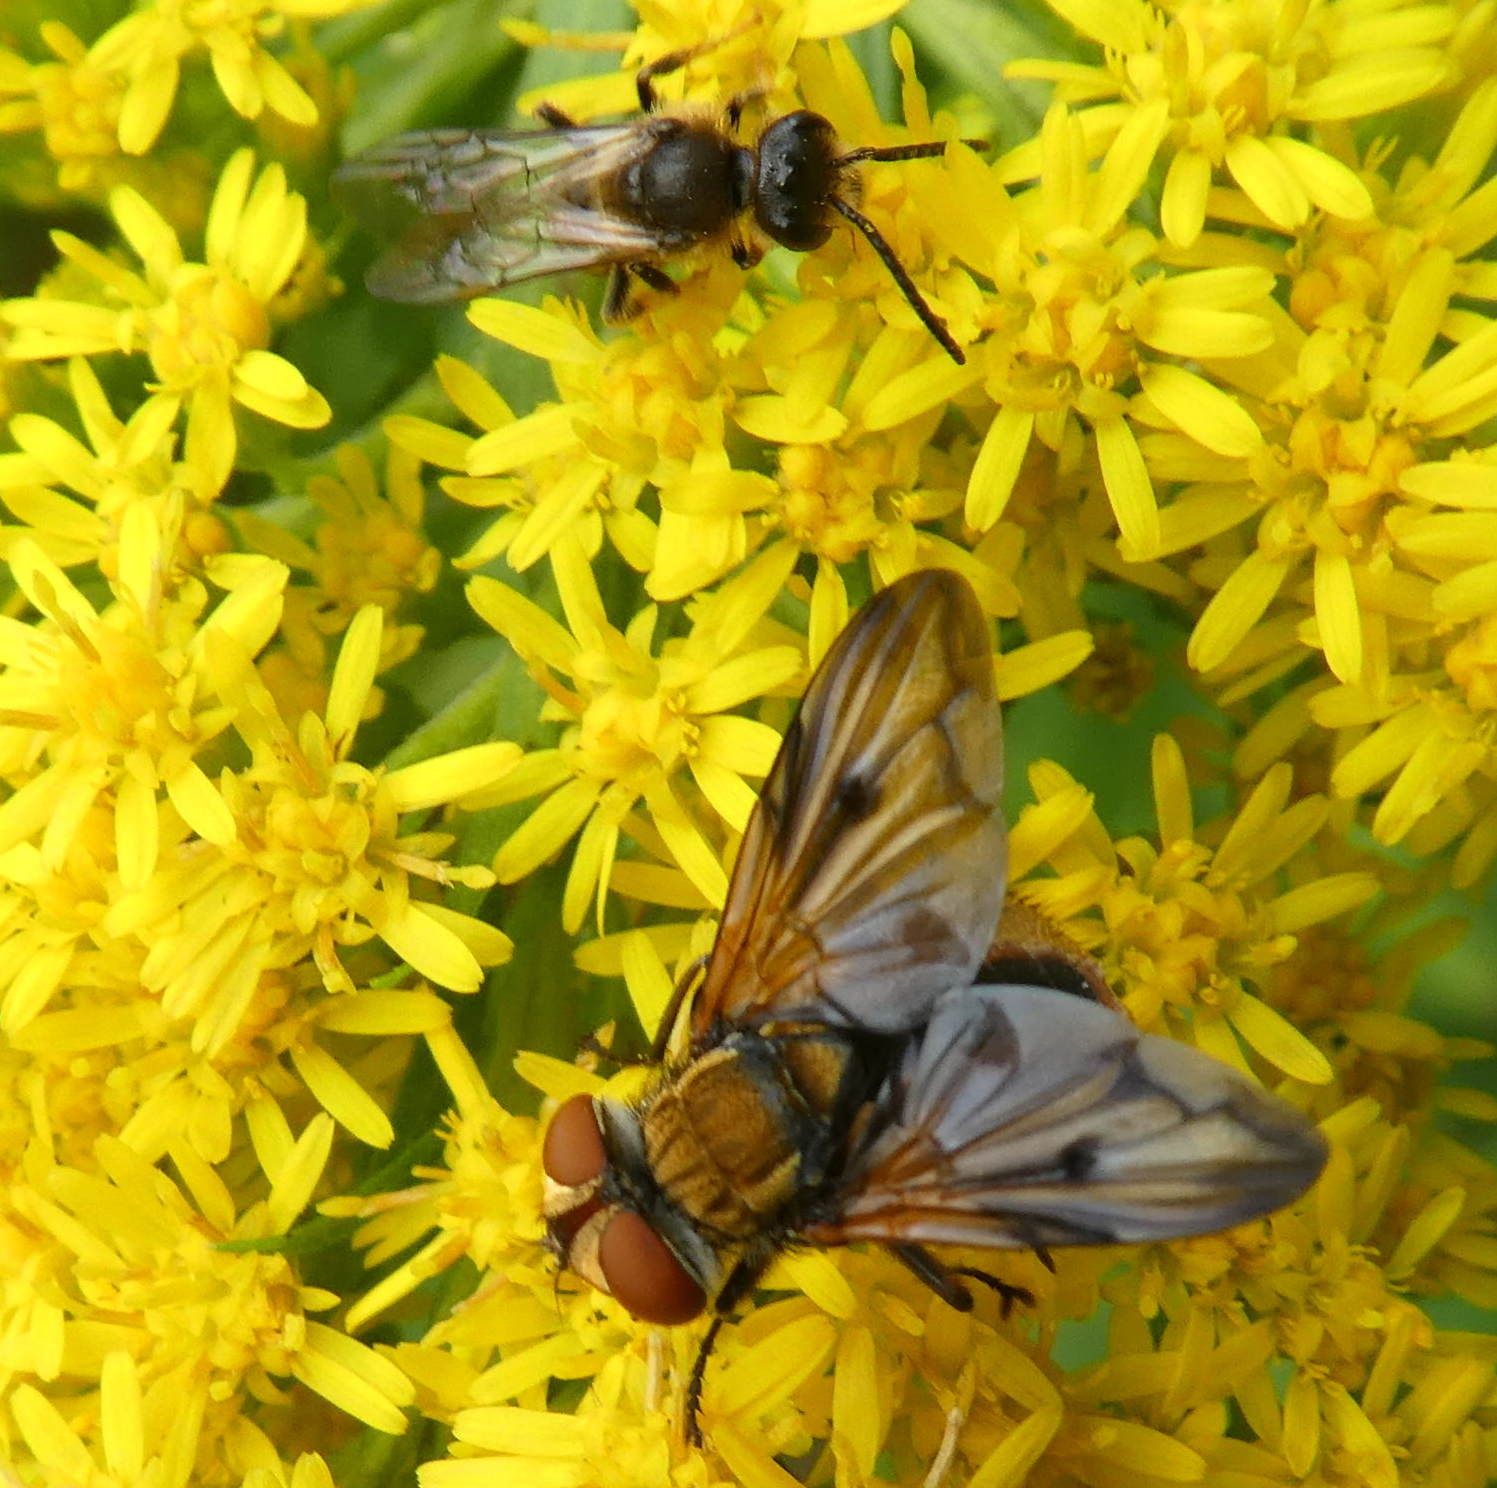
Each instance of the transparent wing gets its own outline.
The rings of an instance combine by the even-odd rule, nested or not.
[[[919,1025],[941,991],[970,982],[989,945],[1005,892],[1006,833],[1001,815],[1002,739],[987,626],[970,586],[952,571],[930,570],[904,577],[871,600],[838,637],[807,689],[746,830],[717,939],[692,1010],[693,1036],[700,1037],[720,1018],[736,1023],[799,1018],[894,1033]]]
[[[346,162],[333,176],[337,195],[365,226],[391,243],[366,275],[371,293],[395,300],[425,304],[465,298],[529,278],[657,256],[658,235],[601,207],[594,187],[651,148],[650,120],[622,124],[519,132],[441,130],[400,135]]]
[[[908,1050],[848,1170],[848,1192],[838,1215],[804,1230],[807,1239],[827,1245],[858,1239],[1012,1247],[1141,1242],[1209,1233],[1264,1215],[1294,1200],[1315,1181],[1327,1157],[1323,1137],[1305,1117],[1216,1059],[1170,1039],[1139,1033],[1123,1014],[1055,989],[1011,985],[955,989],[944,996]]]

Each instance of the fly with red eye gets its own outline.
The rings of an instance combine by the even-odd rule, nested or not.
[[[809,685],[745,832],[711,955],[680,984],[656,1040],[654,1077],[636,1103],[576,1095],[555,1112],[543,1147],[549,1244],[564,1265],[644,1321],[670,1326],[713,1312],[686,1395],[687,1433],[696,1440],[706,1357],[723,1322],[750,1297],[773,1258],[788,1246],[880,1242],[954,1308],[972,1307],[964,1274],[998,1287],[1006,1306],[1025,1294],[984,1273],[947,1268],[928,1245],[1035,1249],[1168,1239],[1222,1230],[1290,1203],[1316,1179],[1327,1154],[1321,1134],[1297,1111],[1229,1067],[1186,1045],[1134,1029],[1093,964],[1020,904],[1004,909],[1006,832],[1000,810],[1002,744],[987,623],[967,582],[944,570],[901,578],[868,603],[835,641]],[[682,1051],[666,1059],[679,1012]]]

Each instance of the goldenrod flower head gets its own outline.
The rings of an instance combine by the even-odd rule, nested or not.
[[[186,1147],[173,1153],[180,1184],[117,1139],[100,1137],[92,1171],[56,1166],[46,1174],[45,1193],[25,1186],[12,1189],[13,1213],[30,1227],[34,1247],[70,1256],[71,1268],[53,1303],[62,1337],[106,1336],[112,1347],[77,1352],[69,1372],[86,1380],[120,1368],[109,1359],[122,1349],[153,1408],[154,1439],[167,1439],[210,1475],[225,1452],[225,1437],[212,1429],[230,1403],[240,1408],[256,1394],[274,1398],[273,1378],[293,1378],[381,1431],[399,1432],[412,1393],[408,1380],[374,1353],[307,1315],[333,1306],[336,1295],[301,1283],[287,1258],[254,1243],[285,1232],[311,1197],[331,1147],[332,1121],[320,1114],[274,1163],[268,1197],[240,1212],[218,1174]],[[44,1335],[34,1335],[11,1352],[10,1368],[34,1381],[55,1376]],[[167,1275],[177,1304],[163,1309],[159,1299]],[[56,1438],[56,1424],[32,1405],[33,1417]],[[170,1411],[183,1417],[184,1426],[172,1428]]]
[[[1483,1154],[1435,1130],[1426,1131],[1411,1155],[1405,1180],[1391,1196],[1372,1235],[1373,1242],[1390,1252],[1389,1272],[1415,1296],[1456,1295],[1485,1310],[1497,1305],[1497,1271],[1490,1242],[1497,1222],[1497,1167]],[[1458,1103],[1454,1108],[1490,1121],[1490,1098],[1485,1102]]]
[[[1159,829],[1157,842],[1134,836],[1113,844],[1091,810],[1091,797],[1059,767],[1044,762],[1030,771],[1038,804],[1022,812],[1014,828],[1011,869],[1018,879],[1040,861],[1048,861],[1060,876],[1023,885],[1023,890],[1097,955],[1140,1024],[1184,1027],[1198,1045],[1233,1065],[1248,1067],[1238,1040],[1285,1073],[1318,1085],[1330,1080],[1330,1068],[1321,1052],[1253,991],[1293,951],[1295,932],[1358,906],[1376,893],[1376,879],[1366,871],[1335,874],[1279,892],[1274,881],[1279,869],[1321,828],[1328,803],[1312,796],[1289,804],[1290,771],[1281,764],[1263,778],[1227,828],[1197,831],[1181,752],[1175,740],[1162,734],[1154,745],[1154,790]]]
[[[36,841],[43,869],[56,869],[66,861],[76,829],[103,796],[117,817],[117,866],[128,885],[141,886],[153,872],[160,835],[159,801],[169,800],[180,821],[211,839],[224,836],[223,802],[196,757],[209,747],[229,721],[229,712],[217,698],[208,635],[231,634],[242,653],[252,657],[269,637],[276,620],[284,569],[265,561],[200,625],[209,598],[201,583],[187,582],[167,596],[159,588],[163,542],[147,507],[137,507],[129,521],[114,602],[101,613],[34,545],[17,544],[10,562],[15,579],[45,625],[5,620],[13,638],[0,690],[5,709],[0,767],[18,788],[0,808],[0,849]]]
[[[279,1095],[294,1090],[277,1071],[282,1056],[344,1124],[374,1143],[389,1141],[389,1122],[370,1095],[317,1043],[317,1031],[411,1033],[432,1026],[432,1009],[392,992],[362,992],[336,1016],[305,1001],[305,984],[284,985],[280,973],[306,957],[331,991],[355,991],[339,947],[361,947],[377,934],[397,956],[444,986],[469,991],[510,949],[504,935],[462,914],[412,902],[411,878],[486,886],[488,870],[448,868],[440,859],[451,838],[399,831],[398,817],[490,785],[520,755],[517,746],[495,743],[378,774],[346,761],[380,649],[377,610],[361,611],[334,672],[325,719],[306,715],[293,733],[256,677],[251,661],[276,625],[285,570],[266,559],[241,569],[239,587],[198,626],[207,599],[201,583],[185,582],[171,598],[151,590],[161,550],[135,522],[116,603],[101,616],[34,548],[22,548],[14,571],[55,633],[7,622],[31,648],[14,647],[4,680],[8,774],[18,787],[0,809],[10,901],[0,1025],[42,1057],[108,1046],[154,1050],[155,1084],[120,1072],[114,1109],[146,1151],[161,1152],[175,1122],[190,1114],[193,1139],[217,1160],[229,1149],[228,1122],[264,1080]],[[249,766],[211,778],[197,759],[230,724],[251,752]],[[72,1003],[65,993],[80,977],[107,990]],[[107,923],[107,956],[93,946]]]
[[[319,711],[326,705],[328,641],[343,634],[359,610],[372,603],[383,611],[379,672],[398,666],[418,650],[425,632],[420,625],[392,623],[418,596],[430,593],[437,583],[443,559],[421,531],[426,499],[419,477],[419,460],[394,446],[387,453],[383,481],[385,492],[368,456],[356,446],[340,445],[333,455],[337,476],[317,474],[308,481],[306,496],[317,512],[317,524],[307,541],[251,512],[236,512],[234,522],[248,543],[307,579],[287,586],[281,633],[286,645],[263,659],[260,672],[284,712]],[[378,712],[378,699],[372,692],[366,711]]]
[[[968,228],[976,233],[967,258],[993,278],[997,292],[986,315],[993,331],[974,351],[972,362],[997,408],[973,467],[965,505],[968,523],[985,531],[1002,515],[1032,437],[1058,453],[1070,441],[1077,416],[1089,426],[1101,477],[1118,524],[1124,556],[1149,559],[1159,551],[1163,535],[1152,481],[1131,422],[1134,386],[1188,437],[1208,450],[1242,450],[1257,441],[1250,419],[1202,378],[1177,364],[1180,356],[1246,359],[1273,343],[1272,275],[1260,267],[1222,262],[1195,271],[1162,273],[1160,244],[1124,215],[1150,167],[1148,155],[1133,150],[1093,172],[1087,166],[1087,138],[1080,120],[1057,106],[1049,110],[1038,144],[1038,184],[1016,197],[1003,195],[996,170],[965,154],[954,162],[963,190],[990,205]]]
[[[504,399],[472,368],[452,357],[438,360],[437,375],[457,408],[486,433],[475,439],[422,419],[401,415],[386,421],[385,432],[393,444],[438,467],[464,473],[443,479],[443,488],[457,500],[481,509],[504,508],[503,512],[458,561],[474,569],[502,554],[516,571],[533,566],[563,536],[580,543],[587,558],[595,557],[605,533],[628,564],[640,570],[649,566],[654,546],[654,524],[635,506],[644,484],[644,475],[591,450],[592,436],[585,436],[586,409],[550,403],[517,420]],[[578,313],[548,301],[548,308],[566,325],[563,333],[546,312],[494,302],[475,307],[472,313],[494,324],[503,319],[511,335],[543,335],[552,346],[560,335],[602,353],[594,335],[577,322]],[[637,445],[640,436],[631,431],[626,437]]]
[[[122,76],[129,81],[119,120],[119,146],[129,154],[143,154],[152,146],[169,116],[176,95],[183,61],[200,51],[207,52],[215,80],[232,110],[252,120],[268,109],[294,124],[309,126],[317,122],[317,105],[265,43],[282,34],[288,18],[332,16],[361,8],[369,0],[232,0],[203,10],[179,0],[156,0],[116,23],[90,49],[90,60],[101,70]]]
[[[367,1199],[343,1197],[323,1202],[323,1212],[364,1219],[354,1240],[371,1268],[405,1252],[409,1253],[349,1310],[349,1328],[359,1329],[430,1278],[463,1259],[503,1277],[512,1299],[518,1295],[523,1275],[540,1279],[543,1294],[551,1292],[550,1268],[542,1252],[542,1189],[537,1122],[505,1111],[486,1090],[472,1059],[447,1025],[428,1032],[427,1042],[451,1089],[456,1104],[442,1125],[443,1165],[414,1168],[418,1182],[405,1190],[381,1193]],[[439,1324],[436,1337],[452,1333]]]
[[[109,182],[121,154],[117,134],[125,92],[125,79],[92,61],[83,42],[63,22],[52,20],[42,22],[37,35],[57,60],[30,64],[15,53],[0,48],[0,135],[41,129],[48,154],[57,162],[57,184],[62,193],[83,192]]]
[[[564,543],[552,556],[570,632],[508,587],[480,578],[470,584],[470,599],[479,613],[514,645],[550,694],[541,716],[568,723],[558,747],[532,752],[510,778],[480,803],[493,804],[546,792],[546,798],[498,852],[493,867],[501,882],[514,882],[557,853],[574,834],[581,833],[567,881],[562,922],[575,930],[594,897],[602,910],[625,816],[642,800],[651,824],[693,887],[709,903],[721,903],[727,879],[708,837],[717,823],[741,832],[754,799],[743,777],[765,774],[778,741],[773,729],[749,719],[725,716],[728,710],[782,686],[802,669],[801,655],[793,644],[754,644],[768,608],[784,580],[789,564],[773,553],[696,605],[691,631],[654,649],[655,607],[642,609],[622,632],[608,621],[591,572],[575,544]],[[683,796],[678,776],[688,773],[696,790]],[[698,792],[712,814],[705,822],[695,804]]]
[[[1444,1083],[1454,1064],[1491,1057],[1493,1045],[1477,1039],[1444,1036],[1406,1010],[1417,970],[1457,947],[1467,927],[1458,919],[1437,920],[1401,937],[1376,957],[1368,948],[1369,938],[1386,939],[1387,912],[1354,928],[1342,922],[1309,927],[1298,936],[1294,954],[1274,968],[1265,987],[1267,1000],[1314,1040],[1330,1061],[1336,1075],[1332,1084],[1311,1093],[1311,1107],[1326,1115],[1364,1095],[1375,1099],[1386,1119],[1416,1123],[1431,1111],[1442,1109],[1487,1119],[1497,1115],[1497,1101],[1477,1090]]]
[[[452,1426],[458,1444],[451,1459],[423,1465],[417,1478],[422,1488],[456,1488],[480,1470],[483,1480],[515,1488],[536,1482],[539,1475],[562,1488],[729,1488],[736,1478],[724,1476],[704,1453],[689,1448],[683,1454],[665,1415],[650,1398],[649,1363],[637,1351],[611,1359],[591,1383],[586,1403],[574,1414],[558,1414],[539,1408],[480,1404],[459,1412]]]
[[[199,913],[221,920],[217,944],[241,946],[236,979],[253,979],[252,966],[285,964],[311,952],[330,991],[352,991],[353,982],[338,958],[339,945],[358,947],[376,934],[417,972],[454,991],[476,990],[483,966],[508,958],[508,939],[469,917],[418,903],[411,896],[411,877],[483,887],[491,881],[486,870],[449,868],[436,857],[451,841],[438,833],[401,834],[398,816],[488,788],[514,765],[520,750],[511,744],[480,745],[453,757],[436,757],[390,773],[371,771],[348,758],[380,655],[379,609],[365,607],[347,631],[332,678],[325,716],[303,715],[294,732],[282,718],[268,692],[230,641],[218,648],[222,690],[233,706],[233,726],[251,753],[249,767],[222,775],[227,828],[209,839],[259,892],[254,899],[213,912],[211,897],[199,903]],[[208,992],[194,948],[184,943],[175,957],[158,956],[164,983],[186,975],[199,996]],[[209,887],[203,880],[190,888],[196,897]]]
[[[142,273],[131,271],[70,234],[55,234],[58,251],[94,278],[105,303],[78,303],[38,297],[0,303],[0,315],[19,328],[7,350],[12,359],[34,359],[139,351],[147,353],[158,384],[154,395],[175,415],[187,408],[186,457],[215,491],[232,468],[237,442],[232,410],[234,403],[294,428],[318,428],[331,417],[329,405],[292,363],[270,351],[269,307],[301,259],[306,230],[305,200],[287,189],[284,169],[273,163],[254,176],[254,157],[247,149],[233,156],[219,179],[206,225],[204,262],[189,262],[170,223],[133,188],[118,187],[109,198],[118,227],[142,262]]]
[[[484,333],[550,360],[560,400],[528,416],[545,447],[528,446],[522,434],[526,421],[482,437],[467,456],[469,475],[493,476],[538,456],[587,451],[608,470],[659,482],[688,463],[704,444],[721,444],[728,389],[721,384],[718,356],[714,355],[714,300],[730,299],[737,288],[720,265],[713,276],[731,292],[669,297],[648,318],[656,334],[602,343],[578,310],[550,301],[539,311],[497,299],[481,301],[470,309],[469,318]],[[564,412],[573,440],[559,446]]]
[[[26,412],[11,420],[10,433],[19,451],[0,455],[0,501],[26,525],[0,534],[0,552],[25,535],[61,568],[96,562],[107,577],[118,577],[122,543],[132,508],[143,507],[151,513],[149,524],[162,532],[167,559],[160,581],[170,590],[188,572],[200,572],[206,558],[229,547],[229,534],[209,508],[219,490],[208,471],[175,459],[174,411],[169,401],[148,398],[124,421],[115,414],[92,366],[81,356],[68,362],[68,382],[86,443],[57,421]]]
[[[365,1488],[401,1471],[430,1488],[856,1485],[1136,1488],[1163,1483],[1478,1488],[1492,1478],[1492,1343],[1465,1309],[1497,1306],[1497,1170],[1480,1140],[1497,1104],[1471,1066],[1491,1045],[1424,997],[1483,973],[1436,894],[1484,884],[1497,853],[1497,335],[1490,315],[1497,222],[1497,0],[1051,0],[1051,60],[1011,67],[1030,84],[1005,94],[1013,31],[971,0],[847,46],[841,34],[889,18],[898,0],[638,0],[635,28],[592,36],[409,6],[320,29],[364,0],[137,0],[91,30],[16,21],[0,53],[5,192],[24,206],[0,326],[0,504],[0,1099],[0,1476],[8,1488]],[[1034,1294],[1020,1309],[977,1281],[959,1314],[886,1250],[791,1248],[721,1330],[701,1382],[701,1446],[683,1439],[684,1402],[708,1321],[658,1330],[557,1268],[545,1244],[539,1152],[551,1103],[579,1093],[637,1099],[649,1076],[574,1056],[583,1023],[655,1031],[679,978],[708,952],[741,834],[804,679],[869,591],[934,565],[963,573],[993,624],[996,689],[1005,701],[1072,677],[1070,696],[1008,710],[1008,743],[1035,795],[1011,828],[1014,887],[1099,956],[1134,1018],[1260,1077],[1320,1125],[1333,1155],[1315,1190],[1266,1220],[1165,1245],[939,1253]],[[340,295],[344,236],[324,184],[350,107],[349,145],[416,121],[505,129],[540,102],[630,139],[639,66],[675,57],[653,80],[666,116],[731,127],[737,145],[800,106],[826,116],[847,150],[949,140],[940,158],[854,162],[838,186],[876,227],[968,360],[937,345],[871,244],[839,217],[822,247],[739,269],[721,238],[659,260],[678,292],[642,285],[628,327],[520,286],[450,316]],[[544,1099],[510,1111],[487,1087],[510,1064]],[[26,228],[57,211],[59,264],[34,264]],[[443,563],[474,576],[465,608]]]
[[[1051,78],[1062,85],[1062,94],[1096,105],[1085,113],[1093,148],[1111,162],[1120,155],[1165,156],[1169,163],[1159,212],[1167,238],[1185,248],[1196,242],[1207,216],[1235,213],[1210,187],[1219,174],[1232,179],[1241,214],[1250,210],[1278,228],[1296,228],[1316,209],[1344,217],[1359,217],[1372,206],[1365,186],[1341,161],[1291,132],[1293,126],[1329,127],[1408,103],[1451,82],[1454,72],[1440,44],[1457,26],[1458,6],[1398,4],[1369,7],[1357,0],[1305,6],[1278,0],[1118,0],[1053,0],[1052,6],[1107,53],[1103,65],[1059,68],[1040,61],[1013,65],[1010,75]],[[1011,179],[1022,179],[1019,159],[1010,164]]]

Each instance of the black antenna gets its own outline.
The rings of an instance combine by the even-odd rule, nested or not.
[[[945,323],[930,307],[888,243],[870,219],[841,197],[832,194],[828,199],[831,206],[863,234],[886,267],[908,302],[928,331],[958,365],[966,365],[966,355],[950,335]],[[894,147],[905,154],[880,151],[854,151],[840,161],[864,159],[898,159],[919,158],[919,154],[928,155],[945,146],[916,146]]]
[[[864,161],[895,162],[937,157],[943,154],[948,146],[946,141],[937,141],[887,147],[860,147],[840,156],[833,162],[839,167]],[[974,150],[982,151],[988,149],[988,141],[968,139],[961,142]]]

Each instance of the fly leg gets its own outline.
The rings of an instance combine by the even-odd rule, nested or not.
[[[579,127],[578,122],[558,107],[548,102],[540,102],[535,109],[535,117],[548,127],[554,129],[570,129]]]
[[[697,44],[664,54],[642,67],[636,75],[636,88],[642,110],[647,113],[655,112],[661,101],[653,85],[655,79],[677,71],[695,58],[714,50],[725,42],[752,29],[759,22],[752,15],[749,20],[724,33]]]
[[[660,105],[661,100],[653,85],[655,79],[679,70],[688,63],[718,45],[719,41],[715,39],[664,54],[642,67],[636,75],[636,88],[641,108],[645,113],[654,113]]]
[[[724,107],[724,118],[729,132],[736,132],[740,126],[744,112],[760,102],[767,96],[768,90],[764,85],[735,94]]]
[[[1028,1289],[1007,1283],[985,1271],[967,1267],[949,1268],[943,1265],[922,1246],[911,1243],[900,1243],[888,1246],[894,1256],[903,1263],[940,1298],[957,1311],[966,1312],[972,1310],[973,1300],[970,1290],[955,1278],[967,1277],[980,1281],[995,1291],[999,1297],[1001,1314],[1006,1319],[1016,1305],[1032,1307],[1036,1300]]]
[[[686,1440],[691,1446],[700,1446],[702,1442],[699,1415],[707,1362],[721,1330],[742,1301],[753,1291],[764,1271],[763,1263],[740,1260],[729,1274],[714,1303],[714,1316],[703,1338],[693,1365],[686,1393],[684,1414]]]
[[[658,292],[672,294],[678,292],[679,284],[654,264],[639,262],[615,265],[611,271],[602,309],[602,316],[608,323],[619,323],[632,318],[641,308],[632,293],[632,279],[636,279]]]

